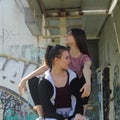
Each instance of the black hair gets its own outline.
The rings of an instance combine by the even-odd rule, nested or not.
[[[63,52],[65,51],[69,51],[70,50],[66,47],[61,45],[57,45],[53,46],[48,46],[46,52],[45,57],[45,61],[47,65],[51,68],[53,67],[51,66],[55,63],[54,62],[55,57],[60,58],[61,58]]]
[[[87,47],[86,33],[85,34],[84,30],[78,28],[74,28],[70,30],[71,32],[71,33],[75,39],[76,44],[79,49],[83,54],[87,54],[89,57],[88,45]]]
[[[49,53],[53,46],[52,45],[48,45],[45,53],[45,62],[48,67],[50,64],[49,58],[48,57]]]

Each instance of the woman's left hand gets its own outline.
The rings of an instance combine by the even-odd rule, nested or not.
[[[81,96],[82,98],[87,97],[90,95],[91,91],[91,83],[87,82],[86,82],[80,90],[80,92],[84,91],[83,92]]]

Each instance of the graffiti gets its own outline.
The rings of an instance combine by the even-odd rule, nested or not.
[[[109,120],[109,111],[110,99],[110,95],[112,91],[111,92],[110,85],[110,71],[109,67],[105,67],[107,68],[104,68],[102,75],[103,75],[102,84],[103,82],[103,108],[104,116],[104,120]]]
[[[7,120],[33,120],[37,117],[37,113],[36,115],[35,112],[32,111],[31,104],[31,100],[24,96],[24,98],[19,95],[17,91],[18,84],[20,80],[21,80],[23,76],[25,76],[35,69],[36,69],[38,65],[34,63],[27,63],[26,65],[25,61],[19,60],[17,60],[13,58],[11,58],[0,56],[0,113],[2,113],[3,118],[0,118],[0,119]]]
[[[86,116],[88,116],[87,120],[102,120],[100,119],[101,113],[100,114],[101,110],[100,104],[101,100],[98,99],[101,98],[100,94],[99,94],[101,91],[100,87],[100,83],[98,83],[96,79],[98,79],[99,82],[100,78],[98,76],[94,76],[93,78],[92,76],[92,89],[88,104],[87,103],[86,110]]]
[[[33,120],[37,117],[37,113],[36,115],[32,110],[32,106],[23,98],[18,95],[18,94],[11,90],[7,88],[5,88],[1,86],[0,87],[0,110],[3,110],[3,120]]]
[[[114,79],[113,83],[114,89],[114,102],[115,116],[115,120],[119,120],[120,116],[120,93],[119,95],[120,91],[120,86],[119,81],[119,77],[120,73],[119,75],[120,70],[119,72],[119,67],[117,64],[114,69]]]
[[[27,66],[26,63],[24,61],[20,60],[18,60],[18,61],[12,58],[2,57],[0,57],[0,85],[4,85],[3,86],[7,83],[8,85],[12,85],[13,83],[13,85],[18,84],[19,80],[24,76],[28,74],[34,70],[38,65],[33,63],[29,63]],[[9,84],[10,83],[12,84]]]

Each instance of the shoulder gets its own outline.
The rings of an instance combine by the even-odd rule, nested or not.
[[[73,75],[77,75],[76,74],[73,70],[69,69],[68,68],[68,73]]]
[[[82,54],[80,59],[82,62],[83,63],[88,62],[92,63],[92,62],[91,58],[87,55],[86,54]]]
[[[39,81],[39,86],[44,89],[51,88],[53,87],[51,83],[46,79],[43,77],[42,80]]]
[[[91,59],[87,54],[83,54],[82,52],[81,59]]]
[[[71,80],[77,77],[76,73],[70,69],[68,69],[69,79]]]

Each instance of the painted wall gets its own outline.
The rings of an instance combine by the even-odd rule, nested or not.
[[[7,120],[18,120],[16,119],[23,120],[33,120],[34,117],[34,120],[37,116],[38,115],[34,113],[36,112],[33,112],[31,105],[34,105],[29,92],[29,88],[28,91],[23,95],[23,99],[18,93],[18,89],[17,91],[18,85],[18,84],[22,78],[23,77],[30,73],[32,71],[37,68],[38,65],[34,63],[29,63],[22,60],[18,60],[14,58],[10,58],[6,56],[7,57],[0,56],[0,112],[1,116],[0,120],[4,119]],[[9,113],[9,114],[6,113],[10,112]],[[29,104],[30,102],[30,106]]]
[[[22,4],[18,4],[18,0],[0,0],[0,54],[3,54],[11,56],[18,58],[24,58],[24,59],[40,63],[43,56],[42,57],[42,52],[43,52],[46,46],[46,41],[38,36],[33,36],[32,34],[25,23],[25,19],[23,6]]]
[[[11,96],[12,100],[16,101],[16,97],[15,97],[11,94],[16,94],[18,95],[17,88],[19,82],[21,78],[29,73],[35,69],[38,65],[37,63],[41,64],[44,56],[45,49],[49,41],[47,41],[40,36],[33,36],[32,34],[25,23],[24,11],[23,6],[20,6],[17,2],[17,0],[0,0],[0,86],[2,86],[0,90],[0,100],[5,101],[3,99],[5,95],[6,97],[6,101],[9,101],[8,97]],[[113,16],[108,17],[100,35],[100,40],[98,41],[99,51],[98,50],[99,54],[97,56],[97,51],[93,49],[97,49],[97,43],[94,41],[89,42],[90,50],[92,55],[93,63],[93,68],[94,72],[96,70],[98,66],[103,70],[106,66],[110,66],[110,89],[112,90],[112,94],[110,94],[110,102],[109,119],[112,120],[118,120],[120,117],[120,102],[119,104],[120,97],[119,92],[120,94],[120,61],[120,54],[119,50],[120,38],[120,15],[118,14],[120,10],[120,6],[119,3],[114,11]],[[90,102],[93,106],[95,109],[89,112],[88,116],[99,119],[99,112],[97,111],[99,106],[100,101],[98,93],[99,89],[99,84],[96,83],[96,75],[94,75],[93,85],[96,90],[93,89],[93,90]],[[3,109],[1,106],[6,104],[3,102],[1,102],[0,111],[1,120],[2,120],[3,115],[6,119],[12,120],[17,118],[9,118],[7,115],[8,111],[11,111],[11,115],[8,115],[10,116],[14,115],[15,117],[15,110],[13,115],[13,113],[12,113],[11,109]],[[26,98],[22,101],[28,100],[32,105],[33,103],[28,93],[27,93],[22,97]],[[30,120],[29,116],[32,112],[31,107],[30,110],[30,114],[26,114],[21,119],[20,116],[18,118],[23,120],[25,119]],[[16,107],[18,108],[20,107],[20,112],[19,110],[17,114],[18,115],[23,115],[21,112],[24,105],[23,104],[19,106]],[[2,87],[7,88],[11,90],[9,94],[9,92],[5,92]],[[21,98],[17,96],[19,102],[17,103],[21,103]],[[99,66],[98,63],[98,56],[99,56]],[[29,104],[26,105],[29,107]],[[34,111],[33,114],[35,115]],[[8,89],[6,90],[9,91]]]
[[[120,94],[119,96],[120,90],[120,21],[120,13],[119,15],[120,8],[120,4],[118,4],[115,9],[113,13],[113,15],[109,16],[107,19],[103,29],[102,30],[100,37],[99,44],[99,64],[100,68],[104,69],[106,66],[110,66],[110,88],[112,91],[110,98],[109,117],[110,120],[118,120],[120,117],[120,103],[118,102],[120,99]]]
[[[38,67],[38,64],[42,64],[46,45],[47,45],[45,40],[42,37],[38,36],[33,36],[32,34],[25,23],[25,19],[23,6],[20,4],[18,4],[18,0],[0,0],[0,120],[34,120],[37,116],[37,114],[32,110],[31,105],[33,105],[33,102],[29,93],[29,92],[25,93],[23,97],[24,98],[20,97],[17,90],[18,84],[22,77],[23,77]]]
[[[35,69],[36,69],[38,65],[34,63],[25,63],[25,61],[19,60],[14,59],[16,58],[12,58],[0,56],[0,84],[1,86],[9,88],[14,91],[17,91],[17,87],[19,82],[21,79],[21,78],[25,76],[31,72]]]
[[[33,36],[32,34],[25,23],[25,19],[23,6],[20,6],[18,3],[19,0],[0,0],[0,97],[1,103],[0,112],[1,116],[0,120],[4,119],[9,120],[18,120],[16,119],[23,120],[33,120],[37,116],[36,115],[32,110],[29,104],[30,102],[33,106],[33,102],[30,96],[29,92],[23,95],[24,99],[22,103],[21,104],[22,99],[18,94],[17,88],[18,84],[22,77],[26,75],[35,69],[38,65],[38,63],[41,64],[44,56],[45,49],[48,43],[49,44],[56,44],[56,40],[50,43],[50,40],[46,40],[44,39],[40,36]],[[93,81],[93,85],[96,89],[96,91],[93,90],[93,94],[91,95],[89,104],[91,109],[88,110],[87,115],[91,119],[99,119],[99,102],[98,89],[98,85],[96,85],[96,77],[94,73]],[[92,42],[92,40],[88,42],[91,56],[92,58],[93,64],[93,68],[91,68],[95,71],[98,65],[98,61],[97,56],[98,51],[93,49],[98,49],[97,44],[97,42],[93,40]],[[28,111],[26,114],[26,110],[24,110],[24,104],[28,107],[27,111]],[[42,27],[42,34],[45,35],[45,31]],[[13,106],[14,101],[18,105],[13,107]],[[11,111],[10,114],[6,114],[10,111]],[[43,21],[43,24],[45,24],[45,21]],[[16,109],[20,109],[17,112]],[[12,106],[14,109],[11,109]],[[22,111],[25,111],[25,112],[22,113]],[[32,113],[32,117],[30,117],[31,115]],[[27,100],[28,102],[24,101]]]

